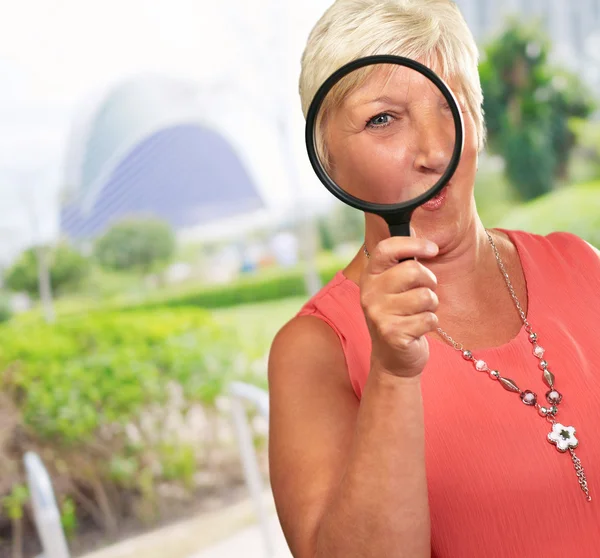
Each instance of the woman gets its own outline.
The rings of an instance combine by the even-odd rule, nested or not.
[[[365,248],[280,331],[273,343],[269,368],[271,403],[270,452],[272,482],[279,518],[295,558],[470,557],[591,557],[600,555],[600,349],[593,328],[600,313],[600,254],[573,234],[556,233],[544,237],[517,231],[485,230],[477,214],[473,194],[478,155],[484,141],[481,89],[477,72],[477,49],[457,6],[447,0],[338,0],[323,16],[310,35],[302,61],[300,90],[305,113],[319,85],[335,70],[356,57],[383,53],[407,56],[432,65],[449,81],[463,106],[466,138],[463,157],[448,189],[432,203],[415,211],[412,222],[415,234],[409,238],[390,238],[386,224],[376,216],[366,215]],[[406,161],[406,174],[438,176],[448,157],[424,134]],[[333,161],[347,145],[330,134],[323,139]],[[352,177],[352,150],[346,150],[342,170]],[[360,86],[368,87],[377,76],[370,74]],[[428,95],[426,90],[412,89],[415,95]],[[377,169],[392,172],[384,162]]]

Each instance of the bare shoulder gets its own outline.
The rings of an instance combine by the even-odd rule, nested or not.
[[[320,520],[342,476],[354,432],[359,403],[350,383],[342,347],[336,333],[328,323],[314,316],[302,316],[293,319],[281,329],[273,342],[269,360],[269,388],[270,404],[269,455],[271,484],[280,521],[293,555],[301,557],[314,555],[314,542]]]
[[[285,325],[277,334],[272,344],[269,361],[269,382],[277,382],[281,376],[285,377],[295,375],[294,370],[303,369],[302,380],[308,380],[312,374],[318,374],[323,381],[322,372],[316,372],[324,367],[332,371],[334,377],[329,379],[350,385],[349,378],[340,372],[345,370],[345,360],[340,340],[332,327],[323,320],[314,316],[297,316]]]

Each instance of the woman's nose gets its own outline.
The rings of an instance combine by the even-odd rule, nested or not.
[[[454,130],[452,118],[448,118],[445,114],[438,114],[436,110],[436,114],[421,119],[417,127],[417,154],[414,162],[415,168],[418,172],[433,175],[442,175],[449,164],[454,146]]]

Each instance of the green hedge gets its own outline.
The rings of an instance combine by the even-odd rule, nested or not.
[[[304,272],[300,267],[289,271],[278,271],[277,275],[251,277],[245,278],[231,284],[169,296],[164,298],[151,299],[131,307],[135,309],[148,309],[164,307],[174,308],[191,306],[209,309],[227,307],[247,303],[260,302],[298,296],[306,295]],[[320,267],[319,275],[323,284],[327,283],[342,266],[337,262]]]
[[[110,532],[119,517],[131,515],[152,519],[156,512],[156,488],[159,483],[174,482],[193,490],[195,472],[207,463],[213,444],[219,445],[218,439],[204,431],[190,439],[180,434],[192,428],[188,415],[191,410],[204,416],[209,429],[213,417],[220,417],[215,403],[231,380],[253,381],[258,375],[249,356],[244,354],[234,332],[218,324],[208,313],[198,309],[173,309],[163,308],[150,311],[100,312],[66,318],[52,325],[37,321],[8,323],[0,326],[0,399],[5,439],[14,440],[9,449],[0,447],[0,502],[11,494],[11,488],[25,483],[20,460],[27,450],[38,451],[49,469],[61,502],[72,499],[79,513],[92,518]]]
[[[2,391],[11,395],[21,410],[25,423],[36,436],[51,439],[54,444],[84,442],[104,425],[132,421],[145,405],[165,401],[167,382],[178,381],[189,399],[211,404],[234,368],[237,345],[234,335],[216,324],[208,314],[198,310],[163,310],[135,311],[126,313],[100,312],[65,319],[52,326],[41,322],[8,325],[0,328],[0,366],[3,372],[0,384]]]
[[[586,240],[595,246],[600,247],[600,181],[588,184],[566,187],[520,206],[511,211],[498,225],[502,228],[524,230],[544,235],[554,231],[564,231],[573,233]]]

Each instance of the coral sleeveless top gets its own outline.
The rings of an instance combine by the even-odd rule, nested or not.
[[[523,404],[518,394],[508,392],[484,373],[479,373],[450,346],[432,336],[429,340],[430,358],[422,376],[426,443],[426,457],[432,532],[432,556],[436,558],[533,558],[599,558],[600,554],[600,258],[579,237],[566,233],[553,233],[545,237],[518,231],[504,231],[517,247],[526,280],[528,295],[528,319],[546,351],[544,356],[556,377],[555,387],[564,395],[556,418],[561,424],[575,427],[579,445],[576,452],[585,468],[592,502],[587,502],[578,481],[569,452],[562,454],[546,439],[553,426],[532,408]],[[299,315],[313,315],[327,322],[338,335],[345,354],[350,380],[359,399],[369,372],[371,342],[360,304],[358,286],[339,273],[301,309]],[[522,328],[517,336],[502,346],[475,351],[473,355],[515,382],[521,389],[534,391],[543,406],[547,389],[526,331]]]

